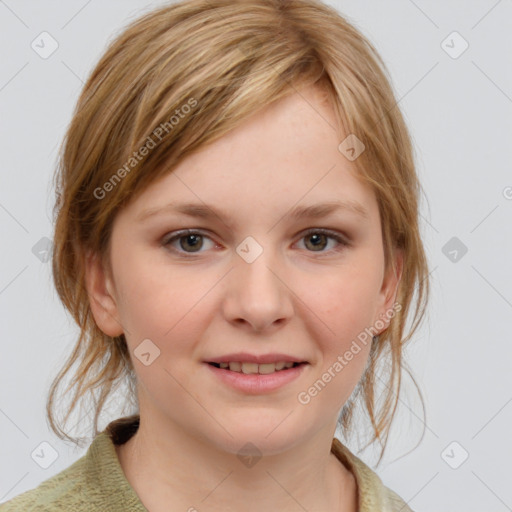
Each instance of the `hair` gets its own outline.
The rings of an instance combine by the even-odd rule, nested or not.
[[[118,212],[157,179],[169,173],[181,160],[231,131],[261,109],[304,86],[314,86],[324,91],[335,112],[340,143],[350,133],[364,143],[364,150],[353,163],[359,178],[373,189],[379,206],[386,269],[395,268],[394,250],[403,250],[403,267],[396,298],[400,307],[387,328],[373,340],[366,369],[356,389],[358,401],[347,401],[338,420],[345,433],[352,428],[354,407],[360,402],[365,406],[373,429],[372,441],[383,443],[382,458],[399,398],[403,370],[408,372],[417,388],[425,411],[422,394],[403,360],[403,349],[423,319],[429,293],[429,272],[418,224],[420,184],[417,178],[410,135],[393,92],[388,70],[372,44],[336,10],[317,0],[187,0],[157,8],[132,21],[110,44],[88,78],[76,106],[61,147],[55,177],[53,279],[59,297],[80,328],[79,337],[67,361],[51,384],[46,406],[50,427],[59,438],[79,442],[65,431],[55,415],[57,389],[76,362],[78,366],[64,393],[74,390],[63,424],[88,394],[93,398],[94,430],[98,434],[98,418],[108,397],[121,382],[130,383],[129,399],[137,406],[134,370],[124,334],[113,338],[103,333],[94,321],[84,280],[87,254],[97,255],[110,272],[109,247],[113,220]],[[380,408],[376,402],[377,369],[379,361],[387,361],[386,392]],[[405,333],[405,323],[411,311],[414,319],[410,329]]]

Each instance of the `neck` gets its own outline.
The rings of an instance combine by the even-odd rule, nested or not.
[[[204,509],[212,512],[225,511],[227,502],[233,510],[257,511],[278,509],[283,511],[312,510],[327,510],[339,512],[352,512],[357,510],[356,498],[357,491],[354,477],[330,450],[334,428],[321,430],[311,438],[284,451],[271,455],[244,457],[220,449],[212,443],[180,428],[173,424],[158,422],[148,422],[141,419],[138,431],[125,443],[116,447],[119,460],[127,479],[147,509],[153,512],[172,510],[184,510],[192,512]]]

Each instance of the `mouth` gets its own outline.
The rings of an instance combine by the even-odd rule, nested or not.
[[[252,362],[231,361],[229,362],[207,362],[208,364],[217,368],[232,372],[241,373],[248,375],[255,374],[266,375],[274,373],[286,372],[293,368],[307,364],[309,363],[304,362],[280,361],[273,363],[262,363],[260,364]]]
[[[209,370],[213,376],[226,386],[239,392],[250,395],[259,395],[274,392],[289,385],[303,375],[310,363],[306,361],[302,361],[298,358],[292,361],[293,357],[282,354],[270,354],[263,356],[256,356],[248,354],[234,354],[221,357],[215,361],[202,361]]]

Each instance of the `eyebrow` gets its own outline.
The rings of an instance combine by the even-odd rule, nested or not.
[[[346,211],[366,220],[370,219],[369,213],[363,205],[356,201],[345,199],[304,206],[296,206],[284,216],[294,220],[298,220],[304,218],[323,218],[337,211]],[[152,208],[146,210],[140,213],[136,218],[137,221],[143,221],[158,214],[171,212],[180,213],[192,217],[209,219],[207,218],[217,217],[223,219],[227,219],[229,215],[219,210],[202,204],[192,203],[170,203],[164,206]]]

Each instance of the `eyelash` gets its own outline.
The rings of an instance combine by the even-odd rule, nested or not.
[[[169,238],[164,238],[162,244],[166,247],[170,248],[173,251],[187,258],[193,258],[195,254],[200,254],[205,251],[194,252],[190,253],[170,247],[172,242],[190,235],[198,235],[211,239],[208,235],[199,230],[187,229],[171,233],[173,236]],[[341,245],[331,250],[334,252],[339,252],[351,245],[348,241],[336,232],[327,229],[319,228],[312,228],[303,233],[299,239],[302,239],[313,234],[319,234],[327,236],[329,238],[333,239]],[[331,251],[306,251],[313,253],[317,252],[323,254]]]

